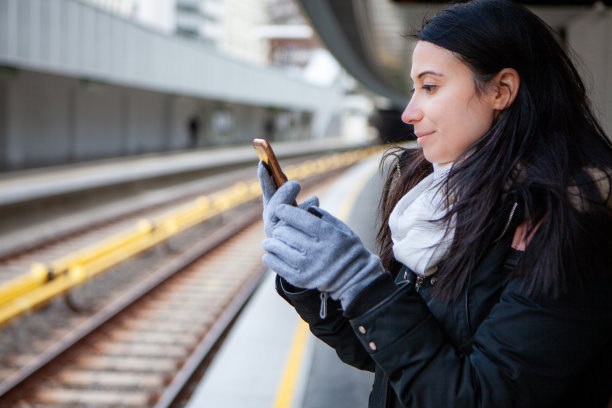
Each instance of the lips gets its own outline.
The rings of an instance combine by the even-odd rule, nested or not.
[[[417,138],[417,143],[421,144],[422,143],[426,140],[428,136],[436,132],[434,131],[428,131],[430,132],[415,133],[415,134]]]
[[[428,131],[430,132],[416,133],[415,134],[417,138],[419,138],[427,136],[435,132],[433,131]]]

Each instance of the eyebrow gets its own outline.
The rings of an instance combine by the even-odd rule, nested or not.
[[[420,73],[417,77],[417,79],[422,77],[422,76],[430,74],[432,75],[439,76],[443,76],[443,74],[439,73],[429,70],[428,71],[424,71]]]

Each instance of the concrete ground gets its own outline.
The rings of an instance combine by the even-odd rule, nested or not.
[[[373,381],[373,373],[361,371],[342,363],[331,348],[311,335],[292,308],[274,292],[274,273],[269,272],[251,301],[247,306],[193,395],[187,408],[206,407],[243,408],[273,407],[312,408],[330,407],[341,408],[366,408],[369,394]],[[321,200],[321,207],[347,222],[360,236],[367,247],[372,249],[376,232],[376,212],[382,184],[378,166],[380,155],[355,166],[344,174]],[[303,347],[299,347],[301,337],[305,339]]]

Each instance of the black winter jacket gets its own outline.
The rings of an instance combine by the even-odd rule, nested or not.
[[[505,237],[492,245],[472,275],[465,296],[450,306],[431,297],[432,280],[426,280],[416,288],[414,274],[404,267],[394,282],[390,275],[378,280],[363,291],[359,298],[367,302],[374,293],[378,302],[364,312],[354,313],[343,312],[339,303],[329,300],[327,318],[320,319],[320,294],[315,290],[299,291],[277,277],[277,292],[291,304],[309,325],[313,334],[335,349],[342,361],[357,368],[376,372],[368,407],[489,407],[493,408],[516,407],[605,407],[612,394],[612,285],[609,273],[599,278],[587,279],[582,288],[576,287],[563,297],[554,299],[535,299],[525,295],[519,278],[508,279],[509,272],[521,254],[509,247],[513,233],[507,233]]]

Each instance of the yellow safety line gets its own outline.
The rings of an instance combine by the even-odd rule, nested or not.
[[[306,342],[309,332],[307,323],[300,319],[290,350],[287,362],[282,377],[282,381],[278,389],[276,399],[273,408],[290,408],[293,401],[295,388],[297,383],[299,370],[303,362]],[[354,184],[354,186],[346,197],[337,215],[339,219],[346,221],[351,210],[359,194],[362,190],[365,184],[377,171],[379,167],[375,167],[370,171],[364,172],[359,179]]]
[[[294,394],[300,369],[304,360],[303,356],[306,348],[306,343],[308,336],[308,325],[300,319],[295,333],[290,352],[283,374],[282,380],[273,408],[290,408],[293,401]]]
[[[258,181],[254,180],[248,183],[240,182],[208,196],[202,196],[190,203],[182,206],[154,220],[141,220],[133,228],[55,260],[47,264],[35,264],[28,273],[0,284],[0,326],[19,315],[40,306],[61,294],[141,252],[146,250],[193,226],[203,222],[222,212],[260,196],[261,192]],[[353,164],[378,151],[382,147],[371,147],[355,151],[338,153],[315,160],[308,160],[299,165],[287,166],[286,173],[290,178],[301,179],[333,169]]]
[[[355,203],[365,184],[378,170],[378,166],[373,166],[369,171],[363,173],[359,179],[354,182],[353,187],[340,207],[337,213],[337,217],[346,223],[351,210],[354,207]]]

